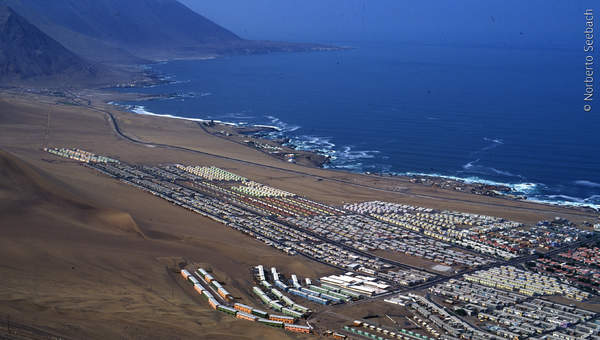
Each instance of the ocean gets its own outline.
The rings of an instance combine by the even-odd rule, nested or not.
[[[558,204],[586,206],[600,210],[600,107],[585,113],[583,109],[583,52],[577,50],[497,47],[368,43],[341,43],[355,48],[332,52],[290,53],[226,57],[207,60],[175,61],[150,65],[152,69],[170,79],[170,83],[151,87],[119,90],[152,94],[171,94],[168,98],[135,102],[117,102],[138,113],[169,115],[178,117],[210,119],[241,124],[262,124],[276,126],[280,130],[269,137],[288,137],[295,148],[319,152],[331,156],[330,168],[349,171],[394,174],[426,174],[481,182],[505,184],[513,188],[513,193],[526,195],[528,199]]]

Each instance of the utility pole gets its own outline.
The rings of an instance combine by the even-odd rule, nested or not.
[[[44,135],[43,147],[47,147],[48,146],[48,142],[50,131],[50,116],[51,112],[49,111],[48,110],[47,117],[47,123]]]

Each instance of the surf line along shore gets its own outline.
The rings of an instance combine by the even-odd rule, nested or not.
[[[585,86],[584,97],[584,111],[589,112],[592,110],[591,102],[593,101],[594,89],[594,58],[593,54],[594,50],[594,20],[593,9],[587,9],[584,13],[586,22],[585,25],[585,39],[584,52],[586,53],[585,58],[585,78],[584,82]]]

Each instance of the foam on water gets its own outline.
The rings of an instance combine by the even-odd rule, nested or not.
[[[325,165],[326,168],[343,170],[355,172],[364,172],[368,169],[373,169],[373,172],[388,172],[394,175],[407,176],[423,176],[443,178],[459,181],[469,184],[482,184],[509,187],[512,194],[526,196],[527,201],[561,206],[590,208],[600,211],[600,195],[594,195],[587,198],[583,198],[560,194],[547,194],[543,192],[551,191],[548,187],[541,183],[519,182],[515,183],[494,181],[476,176],[455,176],[436,173],[408,172],[399,173],[389,172],[390,164],[366,165],[360,159],[374,159],[380,152],[376,150],[355,150],[349,145],[338,147],[332,142],[333,138],[307,135],[292,135],[302,127],[286,123],[273,116],[266,116],[274,125],[255,124],[251,126],[269,127],[277,130],[268,135],[273,138],[279,138],[286,137],[290,139],[287,145],[295,149],[314,152],[330,157],[330,163]],[[480,158],[462,165],[462,170],[457,173],[479,173],[483,175],[492,174],[522,178],[524,177],[490,167],[479,165]],[[110,104],[121,106],[137,114],[147,115],[201,122],[207,122],[207,119],[179,117],[167,114],[159,114],[151,112],[141,105],[127,106],[111,102]],[[588,187],[600,187],[599,183],[586,180],[578,180],[573,184]],[[242,118],[241,113],[231,113],[224,115],[220,115],[219,118]],[[212,120],[219,123],[237,126],[246,124],[217,120]],[[502,140],[490,140],[496,145],[502,144]]]
[[[574,182],[577,185],[593,188],[600,188],[600,183],[598,183],[586,180],[578,180]]]
[[[178,119],[199,122],[208,122],[211,120],[196,118],[181,117],[168,114],[159,114],[151,112],[146,110],[144,106],[140,105],[135,105],[130,107],[129,106],[129,110],[137,114],[155,116],[166,118]],[[237,126],[238,124],[230,122],[225,122],[216,120],[212,120],[215,122],[228,125]]]
[[[471,161],[467,163],[462,166],[463,169],[468,170],[472,168],[473,168],[474,164],[480,161],[480,159],[475,159],[477,160]]]
[[[504,141],[502,139],[498,138],[492,138],[484,137],[483,139],[484,141],[493,142],[495,144],[504,144]]]
[[[504,144],[504,140],[499,138],[493,138],[485,137],[482,139],[486,142],[492,143],[485,146],[478,150],[471,153],[472,157],[473,156],[480,154],[498,147]]]
[[[249,114],[249,112],[244,111],[240,112],[230,112],[222,114],[216,115],[211,115],[213,114],[206,115],[206,119],[217,119],[220,121],[227,121],[231,123],[240,124],[247,124],[257,118],[253,115]]]
[[[536,189],[541,186],[541,184],[529,183],[518,183],[516,184],[512,184],[511,187],[512,188],[517,192],[525,193],[526,194],[530,193],[535,192]]]
[[[551,194],[547,193],[560,190],[556,188],[552,190],[542,183],[520,182],[515,183],[495,181],[466,174],[497,175],[524,179],[523,176],[491,167],[480,165],[480,158],[462,165],[462,171],[457,171],[458,175],[462,173],[468,176],[456,176],[437,173],[409,172],[390,172],[391,164],[374,164],[366,165],[360,160],[376,158],[381,152],[377,150],[354,150],[352,146],[346,145],[340,147],[335,144],[332,137],[327,137],[298,134],[302,131],[300,126],[287,123],[274,116],[265,116],[271,124],[252,124],[251,126],[274,128],[275,131],[268,134],[268,138],[288,138],[287,146],[300,150],[315,152],[329,157],[330,162],[323,167],[363,173],[367,170],[403,176],[423,176],[444,178],[463,182],[469,184],[482,184],[509,187],[512,194],[526,196],[527,201],[562,206],[591,208],[600,211],[600,195],[594,195],[584,198],[560,194]],[[120,106],[132,112],[139,114],[201,122],[206,122],[210,119],[180,117],[168,114],[159,114],[151,112],[141,105],[123,105],[110,101],[109,104]],[[246,119],[250,120],[255,117],[242,112],[219,115],[218,118]],[[589,180],[577,180],[572,184],[585,187],[598,188],[600,184]],[[494,146],[502,145],[504,141],[500,139],[483,138],[484,140],[493,143],[477,152],[487,151]],[[216,122],[236,126],[247,125],[247,122],[232,122],[212,119]]]
[[[593,209],[600,212],[600,202],[592,203],[576,201],[564,200],[556,200],[551,198],[541,197],[528,197],[528,201],[539,203],[559,206],[576,207],[588,208]],[[549,195],[552,196],[554,195]]]
[[[381,152],[374,150],[354,150],[352,146],[348,145],[339,147],[333,142],[331,137],[325,137],[309,135],[294,135],[289,138],[289,142],[285,145],[299,150],[314,152],[329,157],[330,162],[324,166],[333,169],[342,169],[357,172],[364,172],[364,164],[359,160],[364,159],[371,159]],[[279,120],[280,126],[289,126]],[[281,132],[286,132],[286,129]],[[296,131],[297,129],[291,130]]]
[[[425,109],[414,84],[402,88],[407,93],[402,103],[397,102],[397,91],[390,95],[385,92],[405,69],[404,65],[379,74],[377,69],[368,69],[380,59],[371,59],[371,47],[348,54],[347,64],[354,60],[352,68],[369,70],[386,81],[388,74],[391,82],[361,86],[362,77],[355,84],[344,77],[353,73],[343,65],[331,69],[331,62],[340,57],[326,54],[310,54],[314,62],[300,63],[306,56],[266,56],[253,59],[232,58],[220,64],[193,64],[183,68],[181,62],[171,69],[165,62],[159,68],[148,67],[161,75],[165,81],[160,90],[145,91],[151,94],[181,93],[178,99],[186,101],[159,104],[166,98],[153,100],[148,109],[141,105],[131,106],[130,110],[142,114],[204,122],[211,118],[222,123],[240,126],[256,125],[272,128],[276,131],[261,131],[260,137],[289,140],[289,147],[320,153],[330,158],[329,168],[356,172],[393,173],[442,177],[465,182],[507,186],[513,194],[526,196],[529,200],[559,205],[582,206],[600,209],[600,180],[593,171],[600,164],[591,157],[584,158],[578,153],[577,174],[565,173],[566,162],[554,163],[561,171],[542,169],[549,159],[560,159],[575,144],[581,144],[582,154],[592,154],[582,138],[563,150],[553,147],[559,142],[541,143],[540,129],[531,129],[531,136],[521,125],[519,134],[512,131],[520,121],[518,109],[540,104],[516,99],[525,90],[533,90],[525,98],[535,98],[535,93],[545,93],[544,86],[520,88],[520,76],[498,85],[515,94],[515,101],[505,101],[505,95],[495,96],[496,91],[477,91],[476,102],[465,101],[451,91],[435,103],[428,103]],[[444,54],[422,53],[416,47],[396,49],[387,45],[378,51],[397,58],[414,54],[415,60],[422,61],[424,55],[438,56]],[[274,82],[261,78],[265,67],[279,71],[278,64],[293,76]],[[372,86],[381,93],[381,105],[359,97],[371,98],[376,92],[360,97],[359,89],[371,91]],[[323,57],[323,77],[316,85],[313,77],[303,77],[319,65]],[[528,112],[543,117],[560,111],[560,107],[555,105]],[[455,141],[443,138],[436,144],[441,126],[454,131]],[[420,70],[431,76],[430,70],[437,70],[437,57],[426,62]],[[578,137],[582,126],[568,123],[574,120],[569,116],[566,132]],[[349,138],[346,131],[360,132],[365,141],[359,145]],[[533,66],[538,65],[538,52],[520,52],[517,59],[520,64],[525,56],[535,56]],[[484,63],[485,70],[505,79],[502,68],[490,68]],[[240,63],[249,70],[254,77],[238,74]],[[222,84],[225,80],[235,85],[224,91]],[[468,106],[452,106],[455,97]],[[363,116],[373,116],[367,125],[361,125]],[[446,48],[427,48],[423,51],[444,52]],[[454,85],[456,77],[440,77]],[[256,79],[262,80],[260,91],[256,91]],[[500,118],[499,113],[489,108],[496,108],[507,113]],[[457,68],[451,68],[448,75],[455,71],[469,76]],[[492,101],[485,110],[477,107],[488,102]],[[172,116],[173,111],[192,118]],[[317,91],[304,92],[312,84]],[[546,82],[561,78],[553,74]],[[477,61],[484,51],[477,50]],[[345,90],[327,93],[332,88]],[[272,57],[284,62],[274,64]],[[311,69],[302,69],[301,65],[310,65]],[[461,50],[467,57],[471,50]],[[323,105],[323,100],[337,105]],[[192,85],[173,86],[187,82]],[[518,54],[511,50],[509,57]],[[465,78],[465,84],[474,83]],[[199,106],[205,112],[197,113]]]
[[[509,171],[501,170],[491,167],[476,164],[480,162],[480,158],[465,164],[462,167],[464,173],[472,173],[486,175],[499,175],[507,177],[514,177],[524,179],[524,176],[517,174],[512,173]]]
[[[403,176],[419,176],[432,177],[443,178],[451,180],[460,181],[469,184],[482,184],[498,186],[504,186],[509,188],[516,193],[525,194],[533,192],[539,188],[541,184],[535,183],[508,183],[489,180],[484,179],[475,176],[463,177],[449,175],[445,175],[437,173],[406,172],[401,173],[393,173],[394,175]]]
[[[507,183],[488,180],[477,177],[462,177],[431,173],[403,172],[405,173],[393,173],[394,175],[405,176],[422,176],[442,178],[463,182],[469,184],[482,184],[500,186],[504,186],[511,189],[510,194],[526,196],[526,200],[538,203],[549,204],[561,206],[590,208],[595,210],[600,211],[600,195],[594,195],[587,198],[582,198],[558,194],[544,194],[545,191],[549,191],[548,187],[541,183]]]
[[[157,99],[152,99],[155,100],[175,100],[179,99],[196,98],[210,96],[212,95],[212,93],[208,93],[200,92],[200,93],[192,91],[188,91],[190,92],[178,92],[168,96],[168,97]]]
[[[270,120],[270,124],[277,127],[283,132],[292,132],[296,131],[301,128],[301,127],[297,125],[293,125],[286,123],[282,121],[279,118],[272,116],[269,115],[264,117]]]
[[[256,127],[268,128],[273,129],[279,132],[283,131],[280,129],[282,128],[273,125],[257,124],[252,125]]]
[[[267,137],[274,138],[290,138],[286,146],[299,150],[314,152],[329,157],[330,162],[327,166],[328,168],[349,170],[355,172],[364,172],[364,165],[357,160],[364,159],[371,159],[381,152],[374,150],[355,150],[350,146],[344,146],[340,148],[336,148],[336,144],[331,141],[332,137],[326,137],[306,135],[292,135],[302,127],[287,123],[274,116],[266,116],[272,124],[251,124],[251,126],[271,128],[276,130],[267,134]],[[236,126],[242,126],[249,125],[245,122],[235,122],[220,120],[229,118],[234,120],[247,119],[253,119],[254,116],[245,115],[245,112],[240,112],[230,113],[213,117],[209,115],[206,119],[181,117],[168,114],[159,114],[146,110],[145,106],[141,105],[121,105],[117,103],[111,102],[111,104],[120,106],[130,111],[138,114],[193,121],[200,122],[207,122],[211,120],[218,123]],[[220,118],[219,120],[211,119],[213,118]]]
[[[333,162],[337,159],[337,150],[335,149],[336,145],[331,142],[331,138],[327,137],[323,137],[306,135],[297,135],[289,138],[287,143],[283,144],[296,150],[299,150],[312,152],[329,157],[330,161]],[[283,136],[287,136],[284,130],[283,132]],[[333,164],[329,164],[330,167]]]

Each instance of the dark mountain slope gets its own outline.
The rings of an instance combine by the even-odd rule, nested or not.
[[[14,80],[57,75],[70,75],[93,76],[96,71],[92,66],[76,55],[65,48],[59,43],[42,32],[8,7],[0,5],[0,78]]]
[[[163,47],[241,40],[237,36],[189,9],[175,0],[51,0],[22,0],[23,3],[52,19],[54,23],[93,38],[130,46],[145,47],[154,44]]]
[[[46,34],[59,42],[68,49],[87,60],[103,63],[120,64],[132,64],[145,63],[147,61],[137,57],[125,50],[119,48],[101,40],[90,37],[78,32],[73,31],[63,26],[57,24],[43,13],[30,6],[29,1],[15,0],[0,0],[0,4],[6,4]]]
[[[9,5],[49,35],[78,54],[91,60],[127,63],[136,63],[135,58],[158,60],[180,58],[191,58],[219,54],[242,54],[321,49],[325,47],[317,45],[251,41],[245,40],[188,8],[175,0],[0,0]]]

